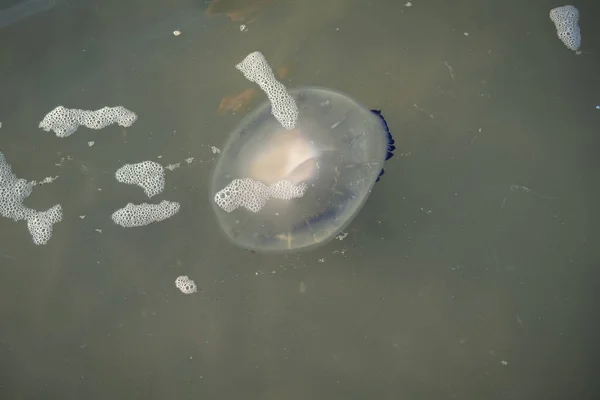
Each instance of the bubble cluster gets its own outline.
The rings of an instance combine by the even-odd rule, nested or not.
[[[117,181],[128,184],[134,184],[140,186],[144,191],[146,195],[150,198],[162,192],[165,186],[165,175],[163,166],[161,164],[151,161],[145,161],[134,164],[126,164],[117,170],[115,174]]]
[[[245,78],[258,84],[261,89],[266,93],[271,103],[271,113],[283,127],[289,130],[294,129],[299,113],[297,105],[293,97],[287,91],[286,87],[280,82],[276,78],[270,66],[262,53],[257,51],[250,54],[240,63],[235,66],[244,74]]]
[[[182,293],[187,294],[192,294],[196,292],[197,292],[197,287],[194,281],[189,278],[187,277],[189,276],[179,276],[175,281],[176,286]]]
[[[295,185],[288,181],[282,180],[268,186],[261,182],[246,178],[244,179],[235,179],[223,189],[215,194],[214,200],[219,207],[227,212],[231,212],[241,206],[255,213],[261,210],[269,199],[273,198],[285,200],[302,197],[307,189],[307,185],[303,183]]]
[[[577,8],[571,5],[567,5],[552,9],[550,12],[550,18],[555,25],[558,37],[570,50],[577,51],[581,44],[581,36],[579,24],[579,12]]]
[[[58,204],[45,211],[33,213],[28,219],[27,222],[28,229],[33,239],[33,241],[36,245],[45,244],[49,241],[52,235],[54,224],[61,221],[63,216],[61,204]]]
[[[129,203],[124,207],[115,211],[112,215],[112,219],[114,223],[123,227],[139,227],[148,225],[155,222],[159,222],[168,219],[177,213],[180,208],[180,204],[176,202],[164,200],[158,204],[150,204],[146,203],[138,204]]]
[[[7,162],[2,152],[0,152],[0,215],[6,218],[10,218],[16,221],[26,220],[28,228],[33,240],[36,245],[45,245],[51,237],[54,224],[61,221],[63,216],[61,205],[58,204],[45,211],[37,211],[23,205],[23,201],[31,194],[36,182],[34,181],[29,182],[16,176],[12,171],[12,167]]]
[[[113,107],[105,107],[95,111],[76,109],[68,109],[62,106],[59,106],[47,114],[39,124],[39,128],[48,131],[53,130],[57,137],[67,137],[74,133],[82,125],[95,130],[104,128],[114,123],[124,127],[129,127],[136,121],[137,115],[133,112],[121,106]]]

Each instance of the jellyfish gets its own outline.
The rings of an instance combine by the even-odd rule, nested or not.
[[[342,92],[326,88],[309,86],[285,91],[285,97],[279,88],[277,93],[268,93],[269,100],[260,105],[243,119],[230,135],[213,170],[210,185],[210,198],[220,229],[233,244],[248,250],[265,253],[297,252],[314,249],[327,243],[351,223],[366,202],[375,184],[383,173],[384,162],[392,156],[395,146],[387,124],[380,110],[370,110]],[[276,87],[259,79],[259,85],[271,88]]]

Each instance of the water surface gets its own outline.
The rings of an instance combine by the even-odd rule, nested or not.
[[[597,368],[597,269],[598,139],[598,38],[592,20],[599,10],[586,1],[576,5],[582,14],[583,54],[576,56],[559,41],[547,13],[557,4],[545,0],[524,8],[522,2],[415,0],[410,8],[398,1],[226,1],[207,15],[208,1],[30,1],[15,12],[13,0],[0,12],[0,147],[19,178],[36,179],[58,175],[56,182],[36,188],[26,204],[41,210],[60,202],[65,214],[47,246],[34,246],[24,223],[0,219],[0,397],[4,399],[186,399],[190,398],[247,399],[533,399],[594,398],[593,373]],[[253,87],[234,66],[255,49],[264,53],[274,70],[287,70],[286,86],[322,85],[346,92],[368,107],[384,110],[398,148],[363,210],[339,239],[313,252],[284,256],[261,256],[235,248],[220,234],[209,203],[208,184],[215,156],[210,146],[221,147],[246,111],[218,113],[221,100]],[[167,174],[166,191],[151,200],[181,202],[181,212],[167,221],[136,230],[114,226],[109,216],[117,207],[148,200],[139,188],[118,183],[113,173],[124,164],[152,160],[170,165],[190,157],[195,161]],[[36,128],[45,114],[57,106],[88,109],[122,105],[139,114],[131,128],[113,126],[97,132],[82,128],[65,140]],[[199,292],[185,297],[173,285],[178,275],[188,275],[199,285]],[[265,99],[261,92],[251,98],[250,109]]]

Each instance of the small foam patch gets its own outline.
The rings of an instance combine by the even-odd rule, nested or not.
[[[277,80],[270,66],[262,53],[257,51],[250,54],[240,63],[235,66],[244,74],[245,78],[258,84],[261,89],[265,92],[271,103],[271,113],[284,128],[291,130],[295,128],[299,112],[296,102],[288,92],[285,86]]]
[[[33,240],[36,245],[43,245],[47,244],[52,235],[54,224],[61,221],[63,216],[61,205],[58,204],[45,211],[37,211],[28,207],[23,204],[24,200],[32,193],[33,188],[37,183],[34,181],[29,182],[24,179],[18,178],[12,171],[11,165],[8,164],[2,152],[0,152],[0,216],[12,219],[16,221],[26,220],[28,228]]]
[[[105,107],[95,111],[76,109],[68,109],[60,105],[47,114],[39,124],[39,128],[48,131],[53,130],[57,137],[67,137],[74,133],[81,125],[96,130],[104,128],[115,123],[124,127],[129,127],[136,121],[137,115],[133,112],[121,106],[113,107]]]
[[[139,227],[148,225],[152,223],[163,221],[175,215],[180,210],[180,203],[164,200],[158,204],[150,204],[146,203],[138,204],[129,203],[124,207],[115,211],[112,215],[112,219],[114,223],[123,227]]]
[[[307,189],[307,185],[303,183],[298,185],[295,185],[288,181],[282,180],[268,186],[261,182],[248,178],[242,179],[235,179],[224,188],[215,194],[214,201],[220,208],[227,212],[231,212],[241,206],[255,213],[261,210],[270,198],[285,200],[302,197]]]
[[[146,195],[150,198],[162,192],[165,186],[165,176],[164,169],[162,165],[153,161],[145,161],[135,164],[126,164],[117,170],[114,177],[121,183],[132,184],[139,186],[143,189]]]
[[[196,292],[197,292],[197,287],[194,281],[187,276],[179,276],[175,281],[176,286],[182,293],[187,294],[192,294]]]
[[[558,7],[551,10],[549,14],[550,18],[554,23],[556,28],[557,34],[559,38],[570,50],[577,51],[581,45],[581,34],[579,24],[579,12],[577,8],[571,5],[565,5],[567,6]]]

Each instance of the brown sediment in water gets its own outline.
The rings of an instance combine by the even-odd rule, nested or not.
[[[251,103],[258,93],[255,88],[248,88],[236,94],[223,97],[217,110],[219,115],[223,115],[229,113],[235,114],[241,112],[246,112],[249,108]],[[285,79],[289,74],[289,67],[283,67],[277,68],[277,74],[280,79]]]
[[[225,15],[233,22],[238,22],[247,21],[253,17],[266,6],[278,0],[213,0],[207,9],[206,14],[207,16],[218,15]]]
[[[251,102],[256,95],[258,91],[254,88],[247,88],[241,92],[233,95],[223,97],[220,103],[217,111],[221,115],[225,114],[229,112],[235,114],[239,112],[243,112],[247,111]]]

